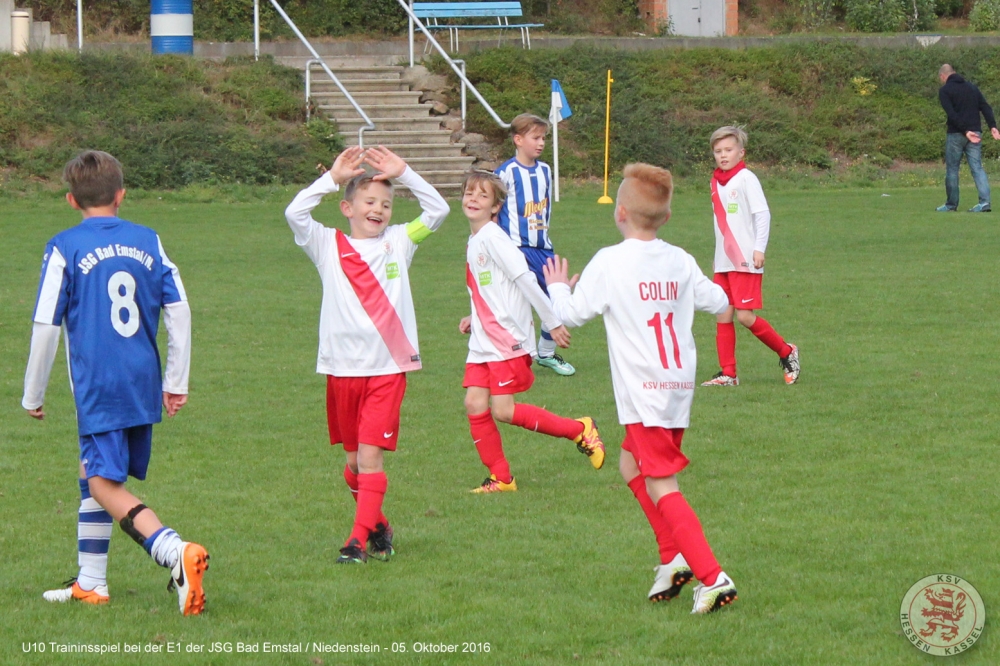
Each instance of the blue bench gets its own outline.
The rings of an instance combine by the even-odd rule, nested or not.
[[[522,47],[530,49],[530,27],[543,27],[544,24],[532,23],[510,23],[510,17],[521,17],[523,13],[520,1],[483,1],[481,2],[413,2],[412,7],[415,16],[422,20],[428,30],[447,30],[449,34],[450,50],[455,53],[458,49],[458,30],[499,30],[501,40],[505,29],[518,29],[521,35]],[[496,19],[496,23],[486,24],[480,20],[487,17]],[[457,22],[440,23],[441,19],[456,20]],[[464,22],[468,20],[475,22]]]

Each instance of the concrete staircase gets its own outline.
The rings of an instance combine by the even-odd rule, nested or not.
[[[341,57],[332,56],[324,58],[327,64],[376,126],[364,133],[365,145],[384,145],[404,158],[413,169],[442,192],[453,194],[459,191],[462,179],[476,158],[461,154],[465,144],[451,142],[451,131],[440,126],[445,117],[431,115],[432,104],[420,103],[421,90],[410,90],[409,84],[403,80],[404,67],[392,64],[393,58],[369,56]],[[310,93],[316,108],[337,123],[346,145],[358,145],[358,129],[365,124],[348,100],[321,68],[313,66]],[[304,70],[308,57],[277,57],[277,62]]]

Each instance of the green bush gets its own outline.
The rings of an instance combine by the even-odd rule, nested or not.
[[[977,31],[995,31],[1000,29],[1000,0],[977,0],[969,15],[970,26]]]
[[[899,162],[935,162],[941,160],[944,137],[944,115],[937,98],[937,69],[945,58],[982,89],[988,100],[1000,97],[1000,48],[940,49],[883,49],[831,42],[739,50],[704,49],[628,52],[579,46],[564,50],[496,49],[466,56],[469,77],[505,121],[526,110],[546,117],[549,107],[549,78],[559,78],[574,114],[560,125],[561,171],[570,176],[602,176],[603,170],[606,71],[613,71],[611,135],[611,169],[620,169],[627,161],[645,161],[668,167],[680,175],[699,172],[712,162],[707,142],[711,131],[724,124],[743,124],[749,132],[748,160],[756,164],[830,169],[836,157],[865,161],[877,169]],[[507,135],[477,103],[470,104],[468,129],[502,143]],[[994,142],[986,142],[983,155],[996,159],[1000,152]],[[446,73],[440,62],[430,66]],[[508,141],[502,151],[513,154]]]
[[[335,126],[326,120],[305,125],[301,75],[297,71],[275,65],[272,61],[230,60],[221,64],[181,57],[110,54],[34,53],[19,57],[0,55],[0,170],[12,170],[22,177],[56,180],[64,163],[83,148],[99,148],[115,154],[124,164],[127,186],[142,188],[174,188],[196,183],[243,183],[254,184],[300,182],[310,179],[317,162],[329,163],[332,152],[341,147]]]
[[[845,20],[852,29],[863,32],[892,32],[902,30],[914,31],[931,29],[934,25],[937,17],[936,0],[845,0]]]

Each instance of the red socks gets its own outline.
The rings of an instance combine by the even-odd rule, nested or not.
[[[351,470],[349,466],[345,465],[344,474],[344,478],[352,494],[353,499],[357,502],[359,490],[358,483],[358,475]],[[388,525],[388,519],[380,512],[377,522]]]
[[[721,368],[724,374],[731,377],[736,377],[736,359],[735,355],[736,341],[735,324],[731,323],[717,323],[717,336],[716,341],[719,360]]]
[[[669,563],[679,552],[671,535],[669,527],[653,503],[647,491],[644,477],[640,474],[628,482],[628,486],[637,499],[653,530],[659,547],[659,551],[662,564]]]
[[[669,527],[673,538],[696,578],[703,584],[707,586],[713,585],[722,569],[714,556],[706,539],[699,521],[693,510],[679,491],[663,496],[656,505],[661,516]]]
[[[358,539],[363,549],[367,542],[370,532],[374,530],[382,514],[381,510],[384,497],[387,487],[387,478],[384,472],[361,474],[356,475],[358,486],[356,517],[353,529],[348,539],[348,543],[353,539]]]
[[[512,478],[509,465],[504,455],[500,433],[490,411],[475,415],[468,415],[471,434],[482,462],[498,480],[504,483],[510,483]]]
[[[511,424],[526,429],[556,437],[574,440],[584,431],[584,425],[579,421],[572,419],[558,416],[542,408],[531,405],[517,403],[514,408],[514,412]]]
[[[791,353],[791,348],[766,320],[758,316],[753,324],[749,329],[753,334],[767,346],[778,354],[782,359]]]

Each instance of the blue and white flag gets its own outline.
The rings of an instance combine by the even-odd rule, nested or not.
[[[551,116],[554,122],[558,122],[571,116],[572,112],[564,93],[558,80],[552,79]]]

